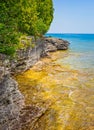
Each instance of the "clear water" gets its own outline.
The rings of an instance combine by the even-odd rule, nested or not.
[[[84,35],[78,34],[47,34],[47,36],[51,36],[68,40],[71,43],[69,49],[66,51],[58,51],[54,53],[51,53],[51,58],[44,58],[39,61],[36,65],[29,70],[17,76],[16,78],[19,84],[19,88],[20,90],[23,94],[25,98],[26,104],[30,105],[33,104],[38,106],[42,108],[43,109],[47,108],[46,109],[45,113],[37,120],[33,128],[33,129],[30,126],[30,130],[90,130],[94,130],[94,35],[82,34]],[[24,130],[28,130],[27,128]]]
[[[81,68],[85,70],[86,69],[92,70],[93,69],[94,71],[94,34],[46,34],[46,36],[50,36],[63,39],[67,40],[71,43],[68,51],[69,55],[69,56],[64,59],[60,59],[62,60],[62,63],[66,64],[70,64],[73,69],[75,66],[75,69],[81,69]]]

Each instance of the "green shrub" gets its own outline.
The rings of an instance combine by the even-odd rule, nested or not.
[[[3,45],[1,46],[0,44],[0,53],[3,53],[7,55],[14,56],[14,55],[16,51],[16,47],[14,46],[10,46],[6,44],[7,45]]]
[[[22,46],[22,48],[29,45],[30,41],[29,42],[27,38],[24,39],[26,44],[22,44],[21,42],[21,38],[23,40],[22,36],[27,35],[25,36],[32,35],[35,37],[35,40],[37,36],[41,36],[45,33],[46,33],[49,28],[53,18],[53,5],[52,0],[39,0],[39,2],[36,0],[14,0],[16,1],[10,0],[1,0],[0,3],[0,53],[4,53],[8,55],[14,55],[12,54],[16,52],[16,49],[21,48]]]

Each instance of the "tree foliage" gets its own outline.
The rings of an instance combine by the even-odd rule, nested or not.
[[[17,48],[17,45],[19,42],[20,37],[25,34],[26,35],[40,36],[46,33],[48,30],[52,21],[53,17],[53,4],[52,0],[18,0],[12,1],[14,0],[1,0],[0,3],[0,52],[5,53],[11,45],[11,48],[15,48],[15,45]],[[5,49],[1,49],[4,48],[5,45]],[[12,49],[14,50],[16,49]],[[6,48],[7,46],[7,49]],[[2,50],[4,51],[1,51]],[[11,52],[12,54],[12,51]]]

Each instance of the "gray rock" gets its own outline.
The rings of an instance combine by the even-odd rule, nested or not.
[[[17,58],[16,58],[12,60],[11,59],[10,66],[11,73],[19,73],[25,71],[34,65],[40,58],[44,50],[44,43],[43,45],[42,40],[38,40],[37,42],[38,42],[35,46],[34,48],[30,47],[29,47],[24,50],[25,49],[19,50],[17,52]]]
[[[8,75],[2,75],[2,80],[0,80],[1,81],[0,84],[0,130],[12,130],[14,127],[19,125],[19,120],[20,110],[23,108],[24,104],[24,98],[23,96],[18,89],[18,85],[16,81],[10,77],[9,73]]]
[[[45,47],[46,45],[45,50],[50,51],[64,50],[67,50],[69,45],[69,42],[65,40],[55,38],[51,38],[47,37],[49,38],[45,38]]]
[[[49,53],[47,52],[53,52],[59,50],[64,50],[68,49],[69,43],[70,42],[61,39],[53,38],[45,38],[41,39],[38,39],[35,44],[35,47],[32,48],[31,46],[26,48],[27,49],[21,49],[17,51],[17,54],[15,58],[11,60],[8,59],[10,58],[4,55],[0,54],[0,61],[3,67],[7,68],[7,70],[9,70],[12,74],[17,73],[19,73],[25,71],[34,65],[40,58],[45,56],[49,56]]]

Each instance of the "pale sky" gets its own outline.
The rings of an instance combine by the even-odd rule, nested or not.
[[[55,12],[54,10],[54,19],[48,32],[49,33],[94,33],[94,0],[53,0]]]

